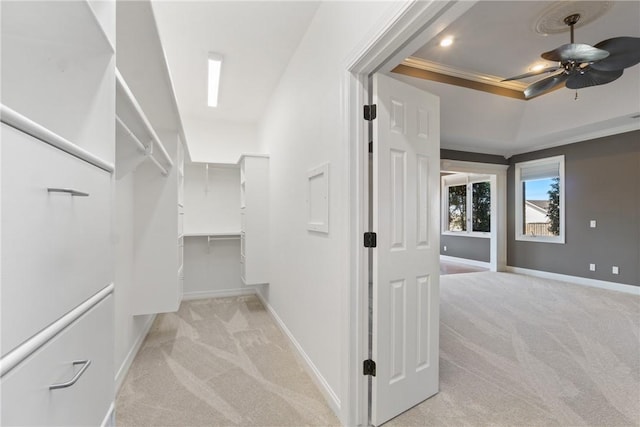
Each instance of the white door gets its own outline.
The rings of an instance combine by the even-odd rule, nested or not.
[[[439,187],[440,160],[439,98],[387,76],[376,74],[373,79],[374,102],[377,106],[377,117],[373,122],[373,230],[377,234],[377,247],[373,251],[373,359],[376,363],[376,375],[372,379],[371,423],[378,426],[438,392],[439,346]]]

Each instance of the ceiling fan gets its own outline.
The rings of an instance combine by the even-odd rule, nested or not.
[[[574,27],[580,18],[580,14],[571,14],[564,19],[564,23],[570,27],[571,43],[563,45],[551,51],[545,52],[540,56],[544,59],[557,62],[560,64],[505,79],[501,81],[517,80],[542,74],[559,72],[531,84],[525,89],[524,94],[527,99],[540,95],[545,92],[558,86],[563,85],[571,89],[579,89],[591,86],[607,84],[619,78],[623,73],[624,69],[640,63],[640,38],[632,37],[618,37],[605,40],[593,46],[578,43],[574,43]]]

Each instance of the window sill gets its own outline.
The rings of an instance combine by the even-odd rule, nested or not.
[[[526,241],[531,242],[548,243],[561,244],[565,244],[564,237],[559,236],[557,237],[544,237],[540,236],[538,237],[523,235],[517,235],[515,239],[517,241]]]
[[[462,232],[464,231],[459,232],[443,231],[442,230],[441,235],[460,237],[468,237],[481,238],[490,239],[491,237],[491,233],[489,232],[484,233],[482,232]]]

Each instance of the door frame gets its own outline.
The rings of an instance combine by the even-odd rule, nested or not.
[[[362,374],[362,362],[368,358],[368,315],[369,299],[368,290],[369,266],[367,249],[363,247],[363,235],[368,229],[369,182],[368,161],[368,126],[363,117],[363,105],[367,104],[371,94],[368,85],[368,77],[376,72],[387,73],[422,46],[437,36],[439,32],[471,8],[477,2],[460,0],[436,2],[410,0],[400,3],[391,3],[387,21],[378,25],[379,31],[361,45],[352,56],[346,59],[342,85],[343,128],[345,139],[345,154],[348,158],[349,178],[349,232],[346,238],[349,249],[349,286],[343,290],[344,311],[342,320],[349,326],[342,334],[344,370],[342,389],[345,397],[340,409],[341,421],[346,425],[368,425],[369,391],[367,377]]]

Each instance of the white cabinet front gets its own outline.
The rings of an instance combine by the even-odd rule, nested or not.
[[[2,351],[3,355],[55,321],[112,282],[111,235],[111,174],[2,123],[1,137],[2,143],[1,167],[2,199],[1,321]]]
[[[113,366],[113,296],[109,295],[38,350],[2,377],[1,388],[2,409],[0,424],[6,426],[96,426],[101,424],[108,412],[114,395]]]

